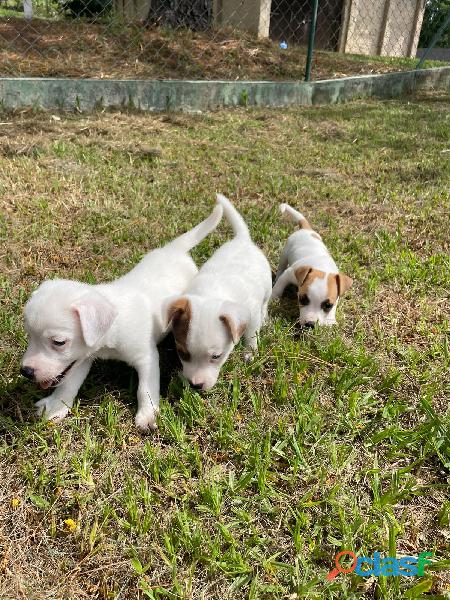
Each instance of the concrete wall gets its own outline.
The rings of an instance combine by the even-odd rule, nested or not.
[[[346,0],[343,19],[345,21],[342,26],[343,35],[342,36],[339,50],[342,52],[373,55],[377,54],[377,44],[381,22],[382,14],[382,0]]]
[[[425,0],[345,0],[339,51],[358,54],[406,57],[415,57],[424,12]]]
[[[215,27],[221,27],[228,26],[249,31],[255,34],[260,38],[268,37],[269,35],[271,8],[271,0],[214,0],[213,9],[213,16]]]
[[[271,107],[283,107],[304,105],[329,104],[363,98],[393,98],[413,93],[417,90],[443,88],[450,91],[450,67],[439,68],[311,82],[229,81],[185,81],[81,79],[0,78],[0,105],[4,109],[15,109],[25,107],[50,109],[91,111],[108,108],[133,109],[156,111],[207,111],[223,107],[246,106]]]

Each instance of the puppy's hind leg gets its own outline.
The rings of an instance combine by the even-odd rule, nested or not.
[[[156,419],[159,412],[159,392],[160,380],[159,357],[158,351],[156,345],[150,345],[150,351],[143,362],[135,366],[138,373],[139,383],[137,394],[138,406],[138,410],[135,419],[135,424],[140,430],[144,431],[157,428]]]
[[[88,359],[72,367],[70,371],[54,391],[51,395],[35,403],[35,411],[38,416],[43,416],[46,420],[59,421],[66,417],[72,407],[77,394],[91,367],[92,360]]]

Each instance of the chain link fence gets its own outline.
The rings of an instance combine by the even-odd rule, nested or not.
[[[0,76],[77,77],[121,78],[260,79],[271,80],[304,79],[308,41],[314,38],[313,80],[358,74],[375,73],[414,68],[421,30],[429,26],[428,5],[441,5],[450,12],[450,0],[364,0],[0,0]],[[310,35],[315,8],[317,12],[315,36]]]

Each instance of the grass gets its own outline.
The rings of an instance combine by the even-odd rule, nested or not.
[[[227,29],[198,32],[183,29],[175,30],[160,28],[146,29],[139,25],[129,26],[110,20],[93,24],[85,21],[37,19],[30,21],[4,14],[5,18],[0,20],[0,76],[128,78],[213,79],[303,80],[305,71],[306,47],[290,44],[288,50],[281,50],[277,40],[257,40],[251,35]],[[341,54],[317,50],[314,55],[312,79],[321,79],[413,69],[419,60],[414,58],[377,57]],[[443,66],[447,64],[438,61],[425,61],[424,67]]]
[[[0,598],[129,599],[227,598],[270,599],[449,598],[450,439],[448,399],[449,179],[449,139],[448,96],[431,94],[407,101],[359,102],[331,107],[284,110],[239,110],[194,116],[125,114],[74,115],[25,112],[1,115],[0,314]],[[71,415],[59,426],[32,421],[32,404],[43,395],[17,374],[26,342],[22,324],[22,304],[44,278],[60,276],[100,282],[127,272],[145,252],[193,225],[209,212],[216,189],[228,193],[245,216],[256,242],[264,249],[274,269],[289,228],[280,223],[276,205],[285,200],[302,209],[323,236],[341,267],[356,283],[338,309],[339,327],[301,335],[295,327],[296,303],[289,296],[271,306],[270,319],[261,336],[259,355],[252,364],[245,364],[238,346],[214,389],[202,397],[184,387],[171,369],[174,351],[169,339],[163,350],[164,393],[158,433],[144,437],[134,429],[136,375],[124,365],[99,361],[89,376]],[[336,553],[348,548],[360,555],[412,555],[431,550],[437,563],[420,578],[338,576],[332,583],[324,581]],[[200,264],[230,233],[223,224],[194,254]]]

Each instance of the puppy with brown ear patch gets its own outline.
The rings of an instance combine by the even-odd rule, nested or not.
[[[298,224],[300,230],[291,234],[286,243],[282,253],[274,287],[272,293],[272,298],[280,298],[287,284],[294,284],[298,286],[298,296],[300,315],[299,321],[301,326],[313,328],[317,323],[323,325],[332,325],[336,323],[335,313],[339,298],[350,288],[353,282],[351,278],[340,272],[322,240],[321,236],[313,230],[311,226],[304,216],[287,204],[282,203],[280,207],[280,211],[284,218]]]
[[[183,295],[167,299],[163,315],[167,326],[172,325],[178,353],[183,366],[183,373],[193,388],[201,390],[211,389],[217,381],[221,367],[242,335],[246,345],[253,349],[257,347],[257,335],[267,315],[267,307],[271,292],[271,272],[269,264],[263,253],[252,241],[246,224],[227,198],[217,194],[217,200],[233,229],[235,237],[220,247],[202,267]]]

